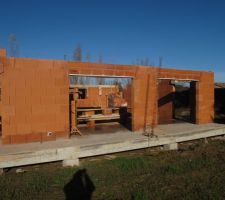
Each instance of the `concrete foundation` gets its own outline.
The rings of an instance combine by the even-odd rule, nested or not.
[[[158,146],[163,146],[167,150],[176,150],[178,146],[178,143],[183,142],[217,136],[225,135],[225,125],[219,124],[198,125],[188,124],[176,124],[172,125],[161,125],[154,131],[157,137],[149,138],[144,136],[142,132],[132,133],[128,131],[120,131],[112,133],[102,134],[94,134],[81,136],[75,136],[70,139],[58,140],[53,142],[35,143],[19,145],[0,145],[0,168],[2,173],[4,168],[14,167],[26,165],[43,163],[55,161],[62,161],[64,166],[75,166],[79,165],[79,158],[108,154],[113,153],[133,150],[153,147]]]
[[[79,159],[77,158],[73,158],[75,159],[67,159],[63,160],[63,165],[62,163],[63,167],[68,167],[79,166]]]
[[[174,142],[174,143],[167,144],[163,146],[163,149],[166,150],[178,150],[178,143]]]
[[[70,166],[79,165],[78,156],[79,158],[79,147],[70,146],[68,147],[62,147],[64,146],[52,148],[47,148],[44,144],[43,147],[44,151],[38,148],[34,148],[30,147],[30,150],[26,150],[22,148],[19,152],[16,152],[4,154],[0,154],[0,169],[12,167],[21,166],[40,163],[44,163],[56,161],[62,161],[60,160],[66,161],[62,164],[65,166]]]

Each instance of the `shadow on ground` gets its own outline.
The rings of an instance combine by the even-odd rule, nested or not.
[[[71,181],[65,185],[64,189],[65,197],[66,200],[91,200],[92,196],[93,191],[94,193],[95,187],[88,174],[87,173],[86,169],[82,169],[82,170],[77,171],[74,175]]]

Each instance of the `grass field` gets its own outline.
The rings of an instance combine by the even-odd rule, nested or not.
[[[5,200],[9,199],[18,200],[45,199],[54,200],[67,198],[68,199],[84,199],[82,192],[90,195],[85,197],[89,200],[92,192],[92,199],[129,199],[133,200],[162,199],[224,199],[225,195],[225,140],[211,140],[206,144],[202,141],[181,145],[179,151],[164,152],[160,151],[144,150],[119,154],[111,156],[104,156],[100,159],[92,158],[84,160],[79,168],[62,168],[60,163],[47,164],[25,168],[27,172],[19,174],[15,174],[15,169],[11,170],[0,177],[0,199]]]

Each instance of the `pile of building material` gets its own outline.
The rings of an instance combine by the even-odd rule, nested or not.
[[[125,99],[122,98],[122,94],[120,93],[111,93],[110,95],[109,93],[108,100],[108,104],[110,108],[122,107],[126,107],[127,105],[127,101],[126,103]]]

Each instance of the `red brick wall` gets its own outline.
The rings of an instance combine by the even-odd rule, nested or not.
[[[64,137],[68,136],[69,130],[69,121],[68,117],[69,109],[69,101],[68,97],[69,91],[68,72],[63,62],[59,61],[26,59],[19,58],[10,58],[4,68],[4,72],[1,76],[2,80],[2,111],[3,143],[22,143],[36,141],[52,140],[63,135]],[[47,132],[53,132],[52,136],[47,136]]]
[[[131,101],[132,103],[132,83],[129,84],[125,87],[127,88],[124,88],[123,94],[124,98],[127,103],[127,107],[130,108],[131,108],[131,103],[132,105]]]
[[[156,80],[156,76],[155,69],[153,68],[148,68],[138,67],[135,78],[134,78],[133,82],[132,99],[133,99],[132,104],[132,130],[135,131],[143,129],[145,129],[145,123],[149,126],[153,126],[158,123],[157,122],[157,93]]]
[[[0,48],[0,57],[6,57],[6,53],[7,55],[6,50],[7,49],[4,49]]]
[[[77,107],[96,107],[107,108],[108,106],[108,95],[111,93],[115,93],[119,92],[119,91],[118,87],[113,87],[109,88],[103,87],[88,87],[87,89],[88,97],[85,99],[78,99],[77,102]],[[100,94],[99,91],[99,90],[101,90]]]
[[[98,75],[121,76],[129,76],[133,77],[132,94],[132,130],[134,131],[139,130],[144,128],[145,123],[150,124],[157,124],[158,117],[157,114],[157,93],[156,78],[165,79],[170,79],[193,80],[199,82],[199,91],[196,87],[196,123],[206,123],[213,122],[214,114],[214,109],[212,105],[214,104],[214,92],[213,79],[214,75],[212,72],[208,72],[188,70],[183,70],[149,67],[131,66],[121,65],[103,64],[89,63],[69,62],[68,66],[70,70],[70,73],[81,74]],[[150,103],[146,105],[146,97]],[[205,76],[209,78],[209,82],[206,81]],[[205,102],[203,98],[208,98]],[[207,89],[203,89],[208,87],[208,94]]]
[[[211,71],[211,73],[203,73],[202,72],[201,77],[199,82],[197,82],[196,91],[196,123],[199,124],[209,123],[213,122],[214,118],[214,75]]]
[[[150,67],[131,66],[103,64],[42,60],[15,58],[6,59],[1,57],[0,60],[5,64],[1,68],[3,73],[1,73],[0,78],[2,85],[2,99],[1,103],[3,124],[3,136],[2,138],[4,143],[21,143],[35,141],[51,140],[61,136],[68,137],[69,133],[69,80],[68,73],[90,75],[126,76],[133,77],[131,105],[132,109],[132,130],[136,131],[144,128],[145,124],[152,125],[156,125],[158,120],[157,89],[157,78],[180,79],[186,79],[197,80],[196,93],[196,123],[208,123],[213,121],[214,115],[214,110],[213,106],[214,102],[214,74],[211,72],[204,72],[187,70],[165,69],[161,69]],[[52,131],[54,134],[48,138],[47,131]]]

